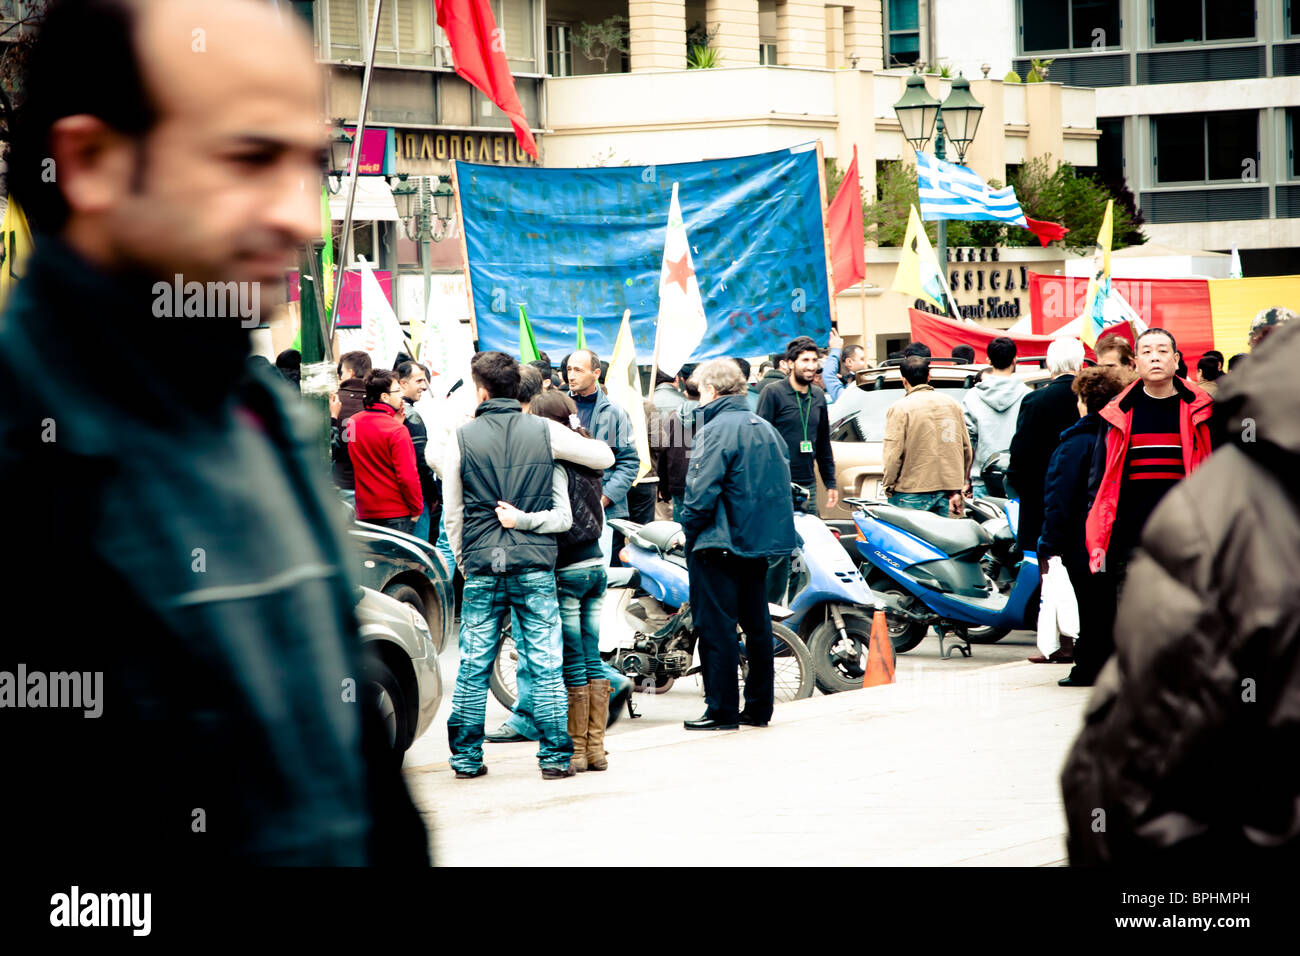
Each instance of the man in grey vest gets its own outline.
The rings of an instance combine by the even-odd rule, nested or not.
[[[529,673],[534,721],[540,733],[538,757],[543,779],[555,779],[574,775],[569,763],[574,748],[567,732],[567,697],[562,678],[562,640],[554,573],[557,545],[554,532],[567,530],[570,519],[567,492],[555,493],[553,469],[556,457],[602,470],[613,465],[614,454],[604,442],[583,438],[556,422],[522,414],[519,400],[520,365],[502,352],[479,352],[470,363],[479,404],[473,420],[458,429],[443,467],[445,522],[449,541],[465,579],[461,616],[460,663],[448,727],[451,766],[459,780],[486,774],[482,753],[486,700],[499,637],[513,610],[516,617],[515,641],[521,668]],[[557,512],[556,522],[534,525],[531,530],[503,526],[496,511],[503,502],[523,512]]]

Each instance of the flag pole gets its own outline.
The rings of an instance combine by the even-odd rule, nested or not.
[[[364,136],[371,77],[373,70],[383,0],[376,0],[371,28],[369,51],[365,65],[359,117],[356,128],[348,177],[348,189],[345,215],[340,243],[340,253],[328,329],[329,333],[325,346],[333,357],[332,339],[337,326],[341,297],[341,292],[348,261],[360,155]]]
[[[659,325],[658,318],[656,318],[656,330],[654,340],[654,345],[652,355],[652,360],[651,379],[653,383],[657,377],[659,366]],[[625,309],[624,318],[630,317],[630,309]]]

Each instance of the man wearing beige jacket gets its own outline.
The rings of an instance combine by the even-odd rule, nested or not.
[[[965,512],[962,491],[972,466],[973,452],[965,425],[961,406],[929,385],[929,361],[927,357],[913,355],[904,359],[900,369],[907,394],[888,408],[883,446],[883,488],[891,505],[959,517]]]

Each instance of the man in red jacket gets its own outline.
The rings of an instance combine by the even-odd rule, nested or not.
[[[1097,440],[1090,475],[1091,504],[1086,523],[1086,542],[1091,573],[1098,576],[1097,594],[1105,603],[1097,620],[1113,622],[1130,557],[1137,546],[1148,517],[1171,487],[1198,467],[1212,453],[1209,424],[1214,401],[1204,390],[1174,374],[1180,359],[1174,335],[1162,328],[1149,329],[1137,337],[1136,365],[1139,378],[1102,409],[1101,418],[1110,426]],[[1090,686],[1098,670],[1114,649],[1110,640],[1102,653],[1095,656],[1095,667],[1085,672],[1078,666],[1059,683],[1063,686]],[[1110,639],[1112,627],[1098,627],[1099,638]]]
[[[384,368],[369,372],[365,379],[365,403],[362,411],[347,419],[344,428],[344,437],[355,475],[357,519],[411,534],[424,506],[412,439],[404,425],[402,388],[395,373]]]

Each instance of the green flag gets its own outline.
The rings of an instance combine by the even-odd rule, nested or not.
[[[326,186],[322,186],[321,197],[322,235],[324,242],[321,261],[322,265],[321,274],[324,285],[322,290],[324,294],[324,305],[327,311],[332,307],[334,291],[334,258],[332,236],[332,224],[328,199],[328,191]]]
[[[520,358],[522,364],[538,360],[540,357],[533,333],[523,305],[519,306],[520,323]]]
[[[588,347],[586,342],[582,316],[577,316],[577,350],[586,350]]]

